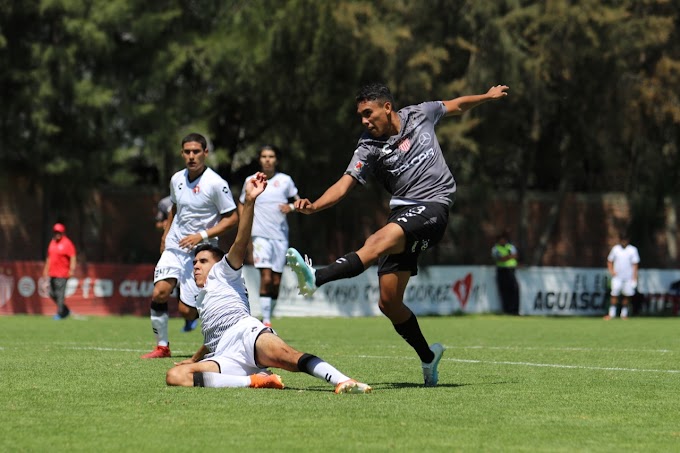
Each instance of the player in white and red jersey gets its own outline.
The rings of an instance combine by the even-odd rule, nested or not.
[[[172,176],[170,184],[170,196],[173,204],[161,242],[161,255],[154,272],[154,287],[151,305],[151,324],[157,343],[156,348],[141,358],[162,358],[171,356],[168,335],[168,310],[167,301],[174,288],[179,284],[180,312],[187,321],[197,321],[198,315],[195,306],[195,300],[198,290],[193,279],[193,248],[204,241],[217,246],[218,237],[238,223],[238,216],[233,196],[226,181],[204,164],[209,152],[206,139],[201,134],[191,133],[182,140],[182,156],[187,167]]]
[[[285,254],[288,248],[288,235],[289,229],[286,215],[294,211],[294,205],[290,202],[299,199],[298,190],[290,176],[276,170],[281,154],[279,149],[272,145],[264,145],[259,151],[259,160],[261,171],[268,177],[268,188],[262,195],[258,197],[255,206],[255,215],[252,233],[253,259],[254,266],[259,269],[260,275],[259,301],[264,325],[271,327],[271,320],[278,296],[282,273],[286,262]],[[239,199],[239,213],[245,201],[245,183],[255,175],[250,175],[246,180]]]
[[[166,384],[175,386],[284,388],[280,377],[266,369],[273,366],[292,372],[305,372],[335,386],[335,393],[370,393],[371,387],[348,377],[331,365],[316,356],[295,350],[274,333],[272,329],[250,315],[250,308],[242,273],[244,260],[250,240],[256,200],[267,187],[267,177],[262,172],[247,180],[244,190],[245,196],[236,238],[226,255],[218,247],[208,244],[197,247],[194,261],[194,279],[200,290],[196,299],[196,307],[200,313],[204,344],[191,358],[178,363],[166,373]]]
[[[390,205],[391,211],[386,225],[370,236],[359,250],[349,253],[327,266],[317,270],[292,247],[287,254],[288,263],[296,274],[301,293],[310,297],[318,287],[331,281],[357,276],[377,262],[379,279],[379,309],[389,318],[398,334],[414,349],[420,358],[425,386],[436,386],[438,381],[438,364],[445,349],[439,342],[428,346],[415,315],[402,301],[410,277],[417,274],[418,255],[439,242],[445,233],[452,196],[456,189],[456,184],[445,160],[435,133],[435,126],[444,117],[462,114],[480,104],[507,96],[508,87],[504,85],[493,86],[484,94],[463,96],[448,100],[421,103],[396,110],[393,95],[384,84],[370,84],[361,89],[355,99],[358,113],[366,130],[360,138],[349,165],[341,178],[331,186],[314,203],[307,198],[295,201],[295,209],[307,215],[329,208],[339,202],[358,184],[364,184],[371,173],[391,195]]]
[[[619,296],[622,296],[621,310],[620,315],[621,319],[628,319],[628,308],[630,297],[634,296],[637,287],[638,273],[640,258],[638,249],[630,243],[630,239],[627,234],[620,234],[619,244],[614,245],[609,254],[607,260],[608,271],[611,276],[610,306],[608,314],[604,316],[605,321],[614,318],[617,316],[617,308]]]

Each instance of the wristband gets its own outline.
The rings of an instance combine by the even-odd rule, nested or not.
[[[292,202],[291,204],[290,202],[289,207],[291,210],[292,211],[296,211],[295,206]]]
[[[209,238],[207,231],[208,230],[202,230],[201,232],[200,230],[200,235],[203,241],[207,241]]]

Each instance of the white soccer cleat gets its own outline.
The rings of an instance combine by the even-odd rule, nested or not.
[[[312,261],[307,256],[303,259],[299,252],[293,248],[289,248],[286,255],[287,264],[297,276],[299,289],[299,294],[307,297],[311,297],[317,289],[315,282],[315,274],[316,270],[312,267]]]
[[[428,363],[422,362],[422,368],[424,380],[424,387],[433,387],[437,385],[438,381],[438,365],[442,357],[445,350],[445,347],[439,343],[433,343],[429,348],[434,354],[434,358],[432,362]]]
[[[334,392],[337,394],[345,393],[352,394],[358,394],[371,393],[372,389],[369,385],[359,382],[353,379],[352,379],[339,383],[336,387]]]

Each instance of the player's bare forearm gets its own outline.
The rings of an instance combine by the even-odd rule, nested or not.
[[[233,268],[240,268],[243,264],[251,238],[255,204],[256,198],[265,190],[267,183],[267,176],[263,173],[259,172],[246,183],[246,193],[245,202],[241,211],[241,216],[238,225],[237,235],[227,255],[227,259]]]
[[[209,237],[219,237],[224,233],[237,226],[239,222],[239,211],[235,210],[230,212],[223,215],[215,226],[207,230]]]
[[[507,91],[510,87],[503,85],[497,85],[492,87],[484,94],[463,96],[443,102],[447,110],[446,116],[461,115],[466,112],[479,105],[489,101],[499,100],[508,95]]]
[[[329,187],[319,199],[312,203],[307,199],[296,200],[294,204],[297,211],[307,214],[318,212],[333,206],[343,199],[356,184],[356,180],[351,176],[347,175],[343,175],[336,183]]]
[[[204,231],[208,238],[218,237],[230,229],[238,225],[239,217],[236,209],[227,213],[223,214],[217,224],[212,227],[184,237],[180,240],[179,245],[182,249],[190,250],[200,244],[204,239],[201,233]]]
[[[247,200],[242,209],[236,237],[232,245],[229,250],[227,259],[233,267],[238,268],[243,264],[247,252],[247,248],[251,239],[251,235],[254,213],[254,201],[249,201]]]

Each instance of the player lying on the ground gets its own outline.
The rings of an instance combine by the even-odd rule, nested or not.
[[[331,365],[316,356],[294,350],[259,320],[251,316],[246,289],[242,276],[242,268],[251,234],[255,200],[266,189],[267,179],[265,173],[258,173],[246,183],[246,198],[239,224],[236,239],[226,255],[217,247],[208,244],[197,247],[194,262],[194,278],[200,290],[195,302],[201,319],[204,344],[191,358],[178,363],[166,373],[166,384],[179,386],[284,388],[280,377],[266,369],[273,366],[292,372],[305,372],[335,386],[335,393],[369,393],[372,387],[348,377]]]

